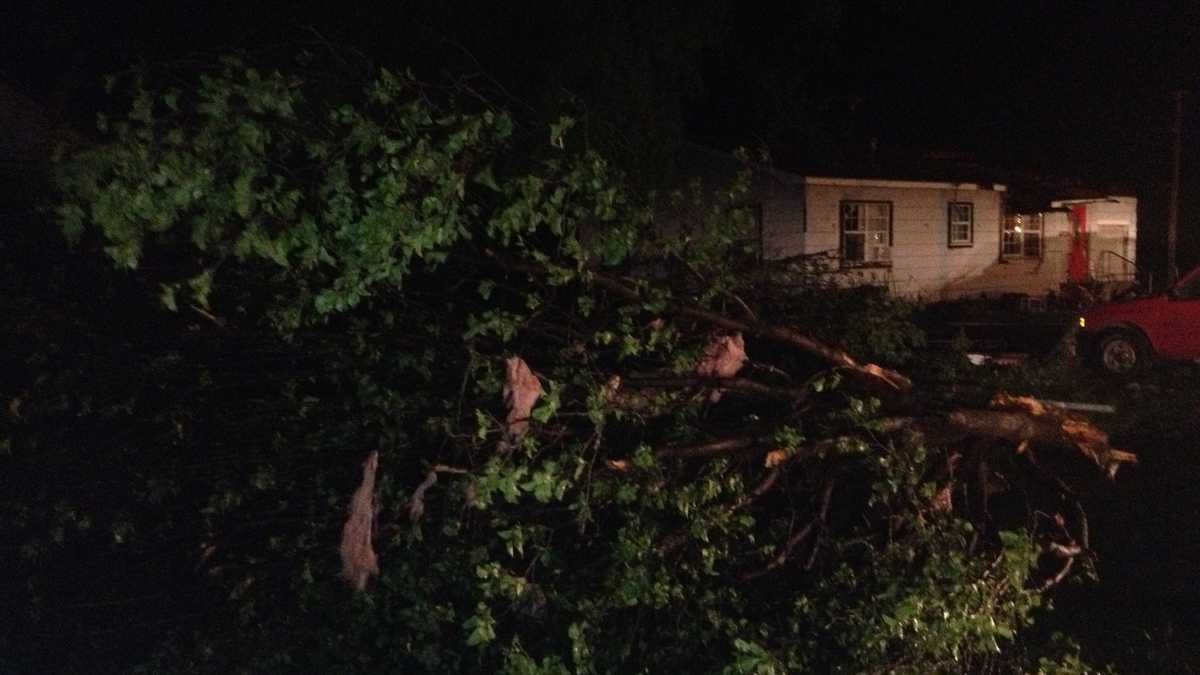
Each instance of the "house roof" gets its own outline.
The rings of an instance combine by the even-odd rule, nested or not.
[[[856,187],[921,188],[967,190],[988,190],[1003,192],[1008,189],[1005,185],[998,183],[982,183],[955,181],[909,180],[871,178],[844,178],[824,176],[806,176],[802,179],[805,184]]]
[[[1060,202],[1107,200],[1114,198],[1132,198],[1132,192],[1119,186],[1104,186],[1108,189],[1084,185],[1078,181],[1026,171],[1006,170],[981,164],[963,153],[894,149],[887,153],[880,153],[878,160],[806,165],[794,162],[779,166],[764,163],[755,165],[756,171],[785,183],[839,185],[874,185],[892,187],[930,187],[946,189],[976,189],[1006,192],[1007,209],[1018,212],[1043,211]],[[708,176],[725,176],[729,181],[744,165],[731,154],[696,144],[686,144],[680,155],[680,166],[684,174],[704,173]]]
[[[886,171],[879,167],[850,170],[847,166],[801,167],[778,167],[765,160],[745,163],[731,154],[690,143],[684,146],[677,159],[680,172],[686,177],[697,177],[718,181],[731,181],[739,171],[749,166],[754,169],[755,179],[767,179],[787,184],[893,187],[900,188],[969,189],[1005,191],[1007,187],[993,175],[980,170],[962,170],[956,173],[941,167],[928,166],[923,171],[916,168]]]

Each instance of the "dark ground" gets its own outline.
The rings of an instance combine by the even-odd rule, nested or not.
[[[1097,378],[1093,373],[1080,373],[1072,389],[1093,392],[1093,400],[1117,405],[1117,415],[1094,416],[1094,420],[1109,432],[1115,445],[1139,454],[1139,466],[1117,478],[1111,494],[1102,496],[1092,505],[1093,541],[1100,583],[1067,587],[1060,595],[1057,621],[1076,626],[1076,632],[1095,655],[1093,662],[1113,661],[1125,672],[1200,673],[1200,586],[1195,582],[1200,563],[1200,532],[1195,521],[1200,509],[1200,388],[1196,386],[1198,370],[1194,364],[1162,365],[1141,379],[1121,386]]]
[[[1052,350],[1069,328],[1060,321],[1057,335],[1048,315],[1024,328],[1010,324],[1003,332],[990,327],[985,334],[1007,340],[1009,346],[1022,344],[1040,347],[1024,362],[1014,367],[981,366],[978,379],[1000,389],[1049,399],[1110,404],[1118,408],[1116,414],[1091,414],[1090,419],[1110,434],[1114,446],[1138,454],[1139,465],[1124,469],[1110,485],[1100,485],[1086,499],[1097,580],[1079,577],[1053,592],[1054,610],[1040,627],[1048,633],[1058,630],[1080,642],[1086,662],[1114,665],[1120,673],[1200,673],[1200,586],[1195,579],[1200,566],[1200,532],[1196,520],[1200,505],[1200,366],[1189,363],[1159,363],[1133,381],[1119,381],[1082,366],[1068,350]]]
[[[1050,307],[1035,312],[1022,305],[1023,297],[1015,297],[999,300],[967,300],[933,304],[923,307],[914,317],[915,322],[921,327],[931,348],[940,350],[960,343],[964,346],[969,345],[968,351],[989,354],[1014,353],[1036,355],[1050,354],[1071,330],[1079,317],[1076,309],[1065,307]]]

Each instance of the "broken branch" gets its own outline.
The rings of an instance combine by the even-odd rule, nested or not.
[[[693,387],[708,387],[785,399],[799,399],[805,396],[806,390],[800,388],[771,386],[748,378],[691,376],[684,377],[633,378],[625,380],[626,385],[632,387],[675,389]]]
[[[409,517],[412,522],[418,522],[424,514],[424,496],[427,490],[437,483],[438,473],[464,474],[468,473],[466,470],[439,464],[431,467],[425,478],[414,491],[409,504]]]
[[[742,575],[741,581],[750,581],[765,575],[771,572],[785,564],[796,547],[811,535],[818,526],[822,527],[828,514],[834,483],[831,479],[826,482],[822,492],[820,508],[817,515],[800,531],[790,537],[775,557],[771,559],[766,566]],[[812,561],[816,558],[810,558],[810,562],[806,566],[811,567]]]
[[[363,591],[370,576],[379,573],[377,557],[372,545],[374,513],[374,488],[379,456],[379,451],[372,451],[363,464],[361,483],[352,497],[350,513],[343,527],[342,539],[339,551],[342,562],[342,576],[356,591]]]
[[[847,353],[791,329],[774,326],[758,321],[739,321],[708,310],[683,303],[674,302],[668,304],[667,311],[699,320],[730,331],[745,333],[789,344],[845,369],[861,380],[878,385],[882,384],[893,393],[905,392],[912,388],[911,380],[897,372],[882,368],[873,364],[860,364]],[[592,276],[593,282],[615,294],[635,302],[642,302],[643,298],[639,292],[611,276],[597,273]]]
[[[703,443],[678,446],[670,446],[660,449],[655,453],[661,458],[677,458],[690,459],[711,457],[732,454],[764,443],[765,439],[752,436],[735,437],[719,439]]]

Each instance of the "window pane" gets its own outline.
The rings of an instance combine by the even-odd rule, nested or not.
[[[890,257],[890,227],[891,205],[887,203],[873,202],[843,202],[841,206],[842,258],[848,262],[868,262],[887,261]]]
[[[1007,256],[1021,255],[1021,236],[1007,229],[1004,234],[1003,241],[1002,253]]]
[[[860,230],[859,219],[859,209],[857,204],[844,204],[842,207],[842,225],[844,230],[855,231]]]
[[[1023,255],[1027,257],[1040,257],[1040,235],[1036,232],[1024,232],[1024,246]]]
[[[843,237],[843,256],[846,261],[864,261],[864,237],[860,234],[848,234]]]

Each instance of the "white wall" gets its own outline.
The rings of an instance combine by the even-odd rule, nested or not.
[[[1132,278],[1136,270],[1134,265],[1122,259],[1107,255],[1101,251],[1112,251],[1136,263],[1137,224],[1136,199],[1131,197],[1116,197],[1114,201],[1101,201],[1087,204],[1087,224],[1089,244],[1089,268],[1093,277],[1102,280],[1126,278]]]
[[[839,217],[840,202],[845,200],[890,201],[893,206],[893,229],[892,264],[890,269],[863,269],[855,275],[884,277],[894,293],[929,300],[944,298],[947,288],[958,282],[981,275],[998,261],[1000,242],[1001,192],[971,186],[957,189],[939,183],[920,188],[915,182],[903,187],[889,186],[886,181],[874,186],[863,180],[860,185],[830,185],[811,182],[806,185],[807,211],[806,253],[838,249],[840,232]],[[974,241],[971,247],[950,248],[948,244],[947,211],[949,203],[954,201],[974,203]]]
[[[1106,198],[1083,200],[1064,200],[1052,202],[1052,206],[1064,208],[1084,208],[1088,241],[1088,256],[1089,272],[1093,279],[1100,281],[1132,280],[1136,271],[1137,229],[1137,199],[1129,196],[1111,196]],[[1107,251],[1115,253],[1121,257],[1107,255]]]

